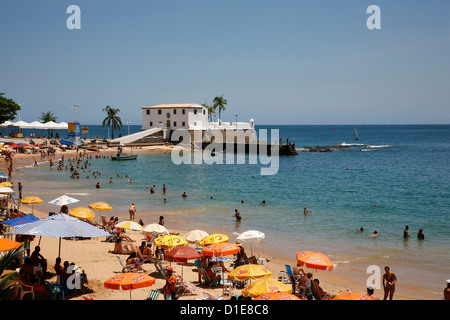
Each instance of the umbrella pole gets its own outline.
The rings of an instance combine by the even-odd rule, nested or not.
[[[59,239],[59,248],[58,257],[60,257],[61,242],[61,236]]]
[[[40,246],[40,242],[42,237],[41,235],[39,238],[38,246]]]

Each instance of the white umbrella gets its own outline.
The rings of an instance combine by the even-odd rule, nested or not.
[[[58,129],[68,129],[68,123],[65,122],[61,122],[56,125],[58,125]]]
[[[46,127],[43,123],[36,121],[34,121],[29,124],[29,128],[36,129],[46,129]]]
[[[195,243],[199,241],[210,234],[206,233],[208,232],[201,230],[197,229],[195,230],[189,231],[184,237],[187,241],[191,243]]]
[[[130,221],[125,221],[119,222],[119,223],[115,225],[115,228],[129,229],[131,230],[142,231],[143,229],[143,227],[139,224],[135,222],[128,220]]]
[[[110,236],[110,234],[77,218],[64,214],[56,214],[34,222],[18,227],[9,233],[16,234],[40,236],[47,236],[57,238],[59,238],[59,252],[58,256],[60,256],[61,242],[61,238],[72,237],[82,237],[86,238],[91,237],[97,237]]]
[[[60,129],[59,125],[56,123],[52,121],[49,121],[44,123],[45,127],[45,129]]]
[[[8,120],[8,121],[5,122],[0,124],[0,127],[3,128],[7,127],[12,124],[12,122]]]
[[[62,206],[62,205],[66,205],[74,203],[81,201],[80,200],[70,197],[66,195],[63,195],[59,197],[48,202],[51,204]]]
[[[30,124],[21,120],[19,120],[19,121],[11,123],[9,126],[11,127],[28,128]]]
[[[244,241],[261,241],[265,238],[265,234],[257,230],[249,230],[240,234],[236,239],[237,240]],[[251,246],[251,252],[253,256],[252,249],[252,245],[250,242]]]
[[[12,188],[8,187],[0,187],[0,194],[10,194],[15,192]]]
[[[154,224],[149,224],[144,227],[143,231],[146,233],[151,233],[161,235],[169,234],[169,231],[163,226],[156,223],[152,223]]]

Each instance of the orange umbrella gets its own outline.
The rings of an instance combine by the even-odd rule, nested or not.
[[[301,266],[305,265],[306,267],[315,269],[332,271],[334,266],[333,265],[328,257],[324,254],[318,252],[306,251],[301,251],[303,252],[298,252],[296,253],[297,261]]]
[[[131,299],[131,290],[140,288],[149,287],[155,283],[155,278],[154,278],[143,273],[136,273],[128,272],[130,273],[125,273],[114,276],[104,282],[104,286],[107,288],[118,290],[121,288],[124,290],[130,290],[130,301]]]
[[[209,257],[219,257],[238,253],[240,249],[240,247],[234,244],[228,243],[217,243],[209,246],[203,249],[202,252],[203,255]]]
[[[298,297],[290,293],[286,292],[268,292],[266,293],[261,295],[255,298],[254,300],[303,300]]]
[[[332,300],[376,300],[371,297],[361,293],[344,292],[335,296]]]
[[[18,242],[4,238],[0,238],[0,252],[12,250],[18,248],[21,244],[22,243]]]

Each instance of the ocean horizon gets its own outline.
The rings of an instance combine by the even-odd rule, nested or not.
[[[450,125],[259,125],[256,129],[279,129],[280,138],[294,143],[299,152],[298,156],[280,156],[278,173],[272,176],[260,176],[261,164],[188,164],[174,165],[170,153],[140,154],[136,161],[122,162],[111,161],[109,157],[90,160],[90,171],[100,171],[101,176],[94,180],[89,172],[81,173],[79,179],[71,179],[69,170],[58,171],[42,162],[37,168],[30,166],[19,169],[18,175],[24,186],[24,193],[28,188],[45,200],[39,210],[56,210],[46,202],[65,192],[81,200],[80,207],[99,200],[110,203],[114,209],[105,215],[128,219],[128,206],[135,201],[137,208],[137,219],[142,218],[145,223],[157,222],[160,215],[164,216],[168,227],[190,226],[233,235],[253,228],[266,234],[265,241],[252,247],[276,253],[295,262],[295,252],[304,250],[317,251],[327,254],[335,264],[336,272],[350,272],[363,282],[368,276],[366,270],[370,265],[389,266],[399,279],[399,286],[413,290],[423,290],[431,294],[441,294],[450,262],[448,253],[450,218]],[[303,152],[303,147],[337,145],[347,147],[331,152]],[[235,208],[239,210],[243,218],[238,224],[233,217]],[[403,230],[408,224],[411,237],[403,240]],[[425,240],[419,240],[416,235],[419,229],[424,229]],[[92,134],[100,136],[105,128],[92,128]],[[156,184],[156,193],[151,195],[146,188]],[[130,133],[139,131],[141,126],[130,126]],[[46,181],[45,189],[39,190],[39,181]],[[306,215],[302,214],[305,206],[314,213]],[[419,281],[417,276],[425,274],[428,281]],[[169,189],[164,196],[161,189],[164,183]],[[375,238],[368,237],[374,230],[380,234]],[[102,189],[95,190],[95,182],[100,182]],[[360,140],[354,140],[356,127]],[[182,192],[187,192],[188,198],[181,198]],[[264,207],[260,203],[264,200],[268,203]],[[134,182],[128,183],[125,175]],[[109,184],[110,176],[114,182]]]

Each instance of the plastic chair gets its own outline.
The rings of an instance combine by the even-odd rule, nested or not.
[[[31,293],[33,301],[35,297],[34,293],[34,289],[33,286],[24,284],[23,282],[19,280],[19,283],[21,287],[20,301],[21,299],[22,301],[25,295],[26,294]]]
[[[56,297],[60,294],[62,295],[62,299],[65,300],[65,291],[62,285],[59,285],[46,281],[46,283],[49,289],[51,298],[52,300],[56,300]]]

